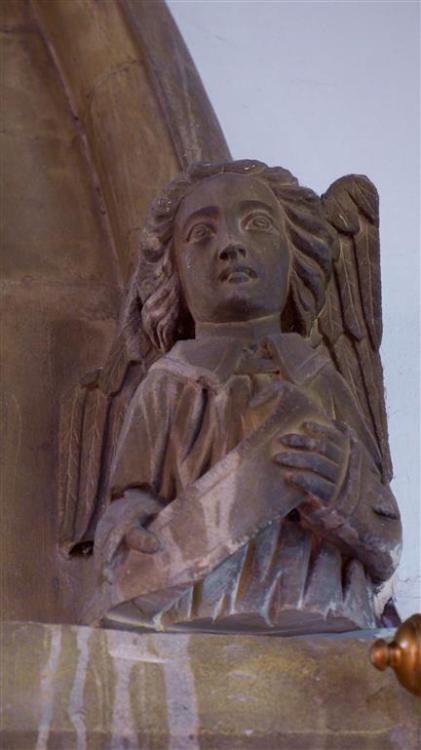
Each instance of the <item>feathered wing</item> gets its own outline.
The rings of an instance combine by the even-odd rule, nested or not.
[[[322,197],[322,204],[327,219],[337,232],[339,240],[339,251],[334,263],[334,270],[327,291],[326,303],[318,319],[319,330],[335,365],[348,383],[377,442],[381,456],[384,482],[392,478],[392,467],[388,439],[382,368],[379,350],[382,333],[378,195],[375,187],[365,176],[349,175],[334,182]]]
[[[89,374],[63,399],[60,418],[59,514],[60,524],[59,536],[61,549],[67,554],[76,553],[87,554],[92,547],[96,521],[108,502],[108,487],[109,473],[118,438],[129,401],[150,365],[159,354],[143,333],[141,321],[141,304],[139,296],[136,273],[130,287],[125,306],[122,312],[120,327],[104,367]]]

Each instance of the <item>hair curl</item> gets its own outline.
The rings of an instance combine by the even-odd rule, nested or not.
[[[180,284],[172,253],[172,245],[175,217],[182,201],[198,184],[210,177],[222,174],[250,175],[261,180],[269,187],[284,210],[286,234],[291,256],[291,268],[289,289],[286,303],[281,315],[282,330],[294,331],[308,337],[314,322],[324,303],[326,287],[332,270],[332,259],[337,251],[335,233],[323,214],[320,199],[312,190],[300,186],[290,172],[280,167],[271,168],[259,161],[244,160],[224,163],[196,162],[191,165],[185,173],[171,182],[153,203],[141,237],[139,262],[136,270],[132,292],[142,303],[141,320],[143,329],[154,347],[163,352],[167,352],[178,339],[193,335],[193,322],[184,302]]]

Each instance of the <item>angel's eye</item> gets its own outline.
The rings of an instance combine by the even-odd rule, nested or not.
[[[274,227],[273,223],[271,219],[267,214],[263,213],[256,213],[246,218],[245,227],[246,230],[269,231]]]
[[[203,223],[198,223],[192,227],[187,236],[187,242],[198,242],[206,238],[210,237],[213,232],[212,228],[210,225]]]

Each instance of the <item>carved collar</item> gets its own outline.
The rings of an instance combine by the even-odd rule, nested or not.
[[[193,379],[205,379],[214,385],[225,383],[239,367],[243,357],[250,354],[250,343],[236,337],[208,335],[202,338],[177,342],[168,354],[158,360],[150,369],[165,369]],[[329,364],[329,360],[322,354],[314,350],[306,340],[296,333],[281,333],[264,337],[258,342],[268,351],[274,362],[274,370],[279,371],[283,378],[299,386],[312,378],[324,367]]]

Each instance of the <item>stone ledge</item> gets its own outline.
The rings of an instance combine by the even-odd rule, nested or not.
[[[368,650],[377,633],[291,638],[265,636],[190,634],[143,634],[69,626],[25,623],[5,623],[2,628],[2,746],[8,750],[54,750],[138,750],[220,750],[414,750],[421,745],[421,702],[401,688],[392,672],[378,673],[369,663]]]

